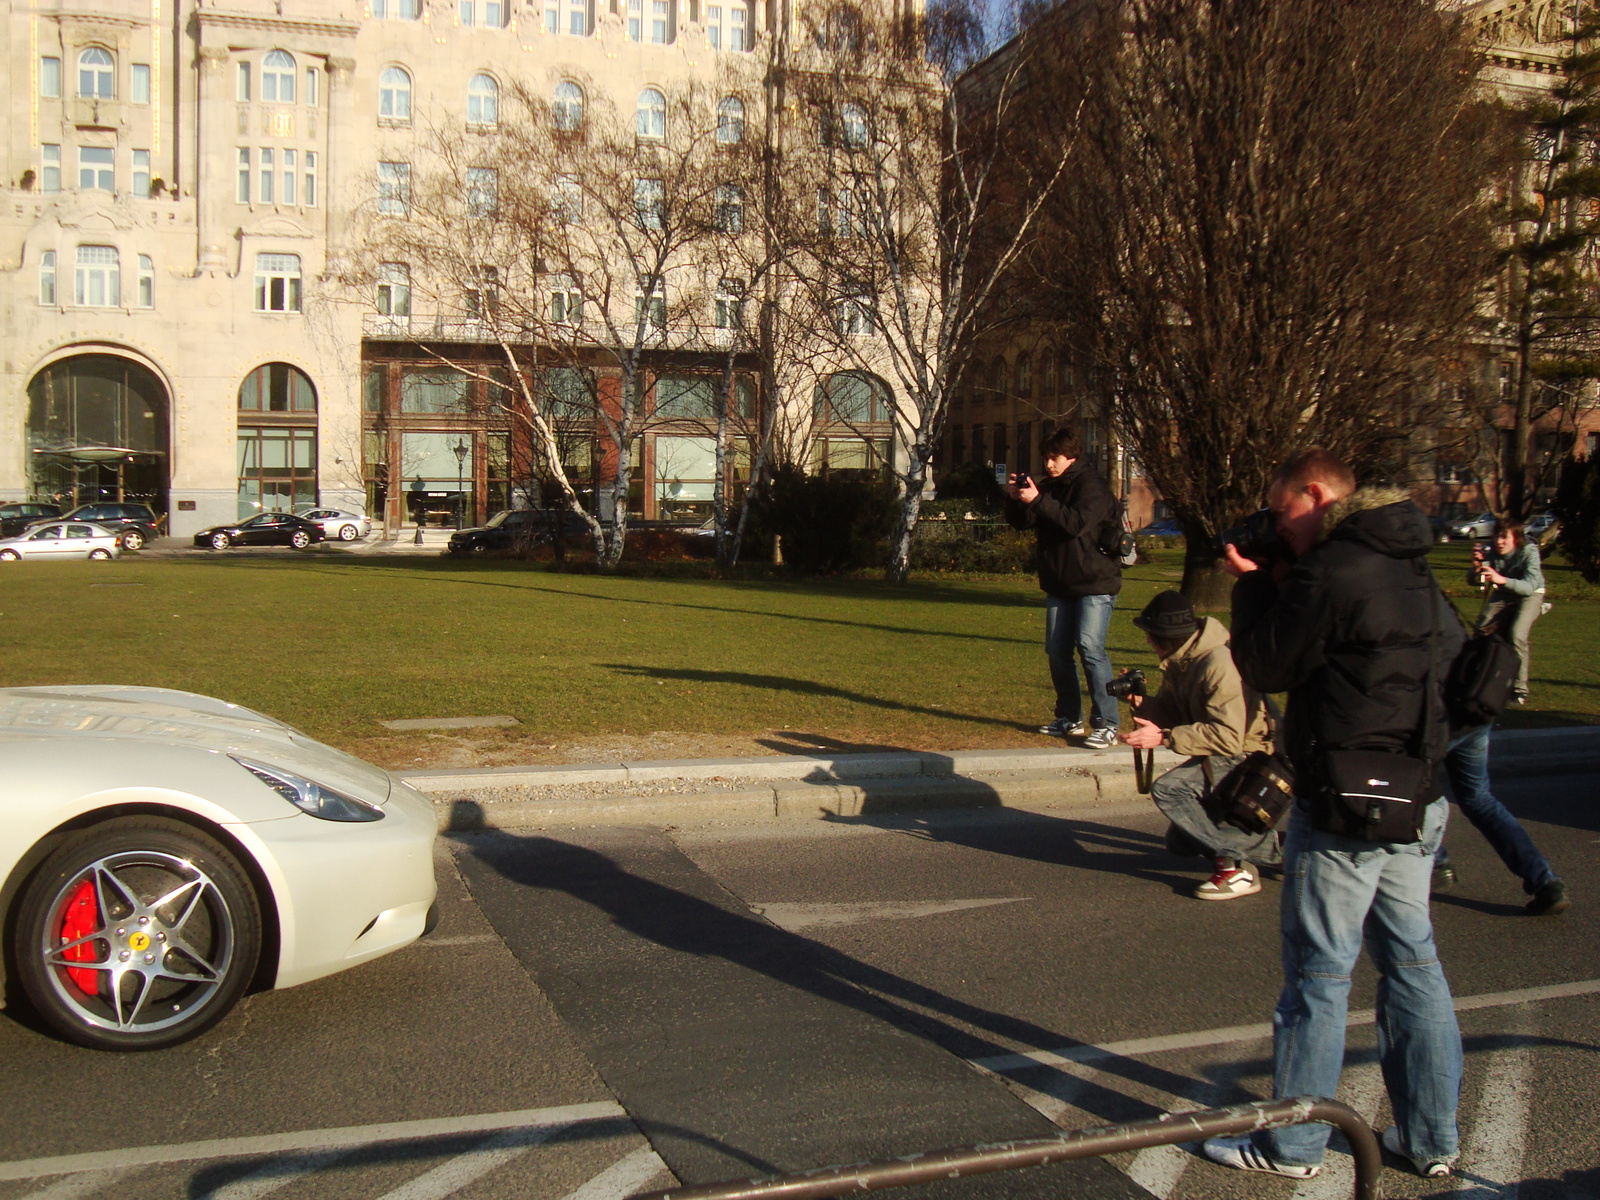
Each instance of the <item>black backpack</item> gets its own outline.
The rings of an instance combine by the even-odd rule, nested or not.
[[[1492,625],[1484,631],[1470,636],[1453,662],[1446,677],[1445,700],[1452,727],[1463,728],[1487,724],[1497,718],[1510,704],[1520,667],[1518,652],[1497,626]]]
[[[1124,529],[1120,517],[1112,517],[1102,524],[1096,542],[1097,549],[1107,557],[1129,564],[1129,558],[1136,550],[1136,541],[1132,533]]]

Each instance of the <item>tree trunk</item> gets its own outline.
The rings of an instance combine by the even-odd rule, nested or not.
[[[904,583],[908,576],[911,544],[918,519],[927,464],[920,456],[920,448],[914,445],[911,468],[902,484],[904,491],[900,499],[898,516],[892,537],[890,554],[886,572],[887,581],[896,584]]]
[[[1197,611],[1227,611],[1230,607],[1234,579],[1222,568],[1221,561],[1206,543],[1198,552],[1186,552],[1181,590]]]

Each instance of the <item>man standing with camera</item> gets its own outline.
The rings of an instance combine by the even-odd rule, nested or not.
[[[1448,742],[1442,683],[1463,636],[1427,565],[1432,536],[1427,520],[1402,490],[1357,490],[1350,469],[1326,450],[1311,448],[1292,457],[1275,474],[1268,498],[1280,534],[1296,561],[1264,568],[1227,546],[1225,566],[1238,580],[1233,597],[1233,654],[1245,682],[1263,694],[1288,691],[1283,747],[1293,764],[1297,797],[1287,829],[1281,919],[1284,984],[1274,1016],[1274,1096],[1335,1096],[1342,1067],[1351,976],[1365,940],[1378,971],[1377,1018],[1381,1065],[1396,1123],[1381,1136],[1384,1148],[1424,1177],[1448,1176],[1458,1148],[1456,1113],[1462,1073],[1462,1046],[1449,988],[1435,949],[1428,904],[1432,861],[1446,823],[1447,805],[1439,800],[1436,776]],[[1303,1125],[1205,1142],[1205,1155],[1225,1165],[1303,1179],[1319,1173],[1330,1129],[1322,1125]],[[1349,763],[1383,762],[1356,782],[1347,777]],[[1393,781],[1414,782],[1407,800]]]
[[[1118,703],[1105,690],[1114,672],[1105,645],[1116,593],[1121,589],[1120,562],[1101,548],[1109,530],[1120,536],[1118,505],[1102,477],[1081,457],[1076,435],[1065,427],[1051,435],[1043,445],[1046,478],[1035,483],[1027,474],[1013,475],[1006,504],[1006,520],[1017,529],[1033,529],[1037,537],[1039,585],[1046,594],[1045,644],[1055,696],[1054,720],[1041,727],[1041,732],[1064,738],[1082,730],[1082,701],[1073,655],[1080,657],[1093,711],[1085,746],[1105,749],[1115,745],[1119,721]]]
[[[1214,859],[1216,872],[1194,892],[1201,900],[1228,900],[1258,893],[1262,887],[1250,864],[1277,866],[1282,859],[1276,830],[1257,836],[1212,821],[1201,799],[1251,752],[1270,750],[1270,735],[1263,699],[1245,686],[1230,653],[1228,629],[1212,617],[1197,618],[1188,600],[1178,591],[1160,592],[1133,622],[1161,658],[1163,682],[1156,695],[1145,698],[1142,686],[1134,686],[1127,697],[1135,712],[1135,729],[1119,738],[1137,751],[1163,746],[1189,756],[1187,761],[1156,779],[1149,790],[1152,800],[1168,818],[1167,848],[1181,855],[1203,854]]]

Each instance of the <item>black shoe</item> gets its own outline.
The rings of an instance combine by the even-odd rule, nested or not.
[[[1533,898],[1525,905],[1525,911],[1531,916],[1553,915],[1566,911],[1571,904],[1565,883],[1558,879],[1553,879],[1535,892]]]
[[[1434,867],[1432,873],[1430,892],[1435,893],[1447,891],[1453,887],[1458,880],[1452,866],[1447,864]]]

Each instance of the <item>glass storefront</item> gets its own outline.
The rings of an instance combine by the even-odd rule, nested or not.
[[[167,510],[169,402],[165,388],[152,372],[138,364],[113,355],[83,355],[53,364],[30,381],[27,439],[30,494],[70,507],[96,501],[145,503],[160,515]]]
[[[237,517],[242,520],[263,512],[287,512],[318,503],[317,446],[317,393],[308,375],[286,363],[267,363],[253,370],[241,384],[237,399],[240,423],[237,432]]]

